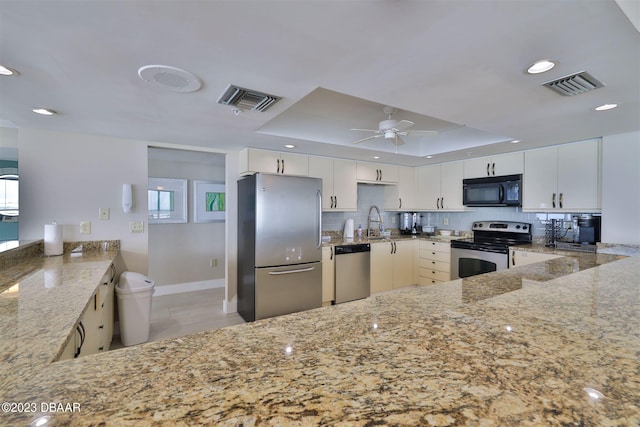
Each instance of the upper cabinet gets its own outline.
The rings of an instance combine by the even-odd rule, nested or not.
[[[523,210],[534,211],[543,211],[592,212],[601,210],[601,145],[599,140],[588,141],[532,150],[525,152],[525,170],[523,188]]]
[[[514,152],[500,155],[464,160],[464,178],[477,178],[491,176],[498,176],[522,174],[524,170],[524,157],[523,152]]]
[[[240,174],[243,175],[259,172],[280,174],[287,175],[294,175],[307,176],[309,173],[309,163],[308,156],[300,154],[248,148],[241,151],[239,157],[239,166]]]
[[[392,165],[363,162],[357,161],[357,182],[386,184],[394,184],[398,182],[398,166]]]
[[[351,160],[336,159],[321,157],[309,156],[309,176],[322,179],[323,211],[357,211],[357,192],[356,169],[356,162]]]
[[[416,191],[416,175],[415,168],[411,167],[406,167],[400,166],[398,169],[398,185],[393,185],[385,186],[385,210],[413,210],[417,208]]]
[[[425,166],[417,168],[417,210],[432,210],[461,211],[465,209],[462,203],[462,195],[463,161],[454,162]]]

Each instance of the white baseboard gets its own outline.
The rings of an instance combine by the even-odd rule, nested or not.
[[[154,296],[161,296],[202,290],[220,288],[225,288],[225,279],[213,279],[215,280],[210,280],[167,285],[156,285],[154,289]]]
[[[228,314],[231,313],[237,313],[237,297],[233,297],[231,301],[226,301],[226,298],[223,302],[223,311]]]

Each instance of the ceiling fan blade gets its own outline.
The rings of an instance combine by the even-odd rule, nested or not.
[[[403,131],[414,125],[414,122],[413,122],[406,120],[401,120],[397,122],[394,127],[397,131]]]
[[[369,137],[358,140],[353,142],[355,144],[361,143],[372,139],[378,138],[382,136],[381,134],[377,134]]]
[[[378,132],[378,130],[368,129],[359,129],[355,128],[357,129],[350,129],[350,131],[356,131],[373,132]]]
[[[404,145],[405,143],[401,137],[399,137],[396,133],[396,137],[394,141],[393,142],[396,147],[401,146],[399,145]]]
[[[438,132],[439,131],[421,130],[411,130],[406,132],[409,135],[421,133],[422,134],[437,134]]]

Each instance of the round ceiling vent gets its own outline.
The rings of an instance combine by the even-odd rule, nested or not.
[[[142,67],[138,70],[138,74],[141,79],[154,85],[166,89],[179,92],[190,92],[197,91],[201,86],[201,82],[196,76],[189,72],[175,67],[163,65],[148,65]]]

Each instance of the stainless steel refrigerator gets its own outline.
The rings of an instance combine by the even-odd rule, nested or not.
[[[321,307],[322,303],[321,232],[322,205],[321,179],[304,177],[276,175],[258,173],[238,180],[238,312],[247,321],[251,321]]]

